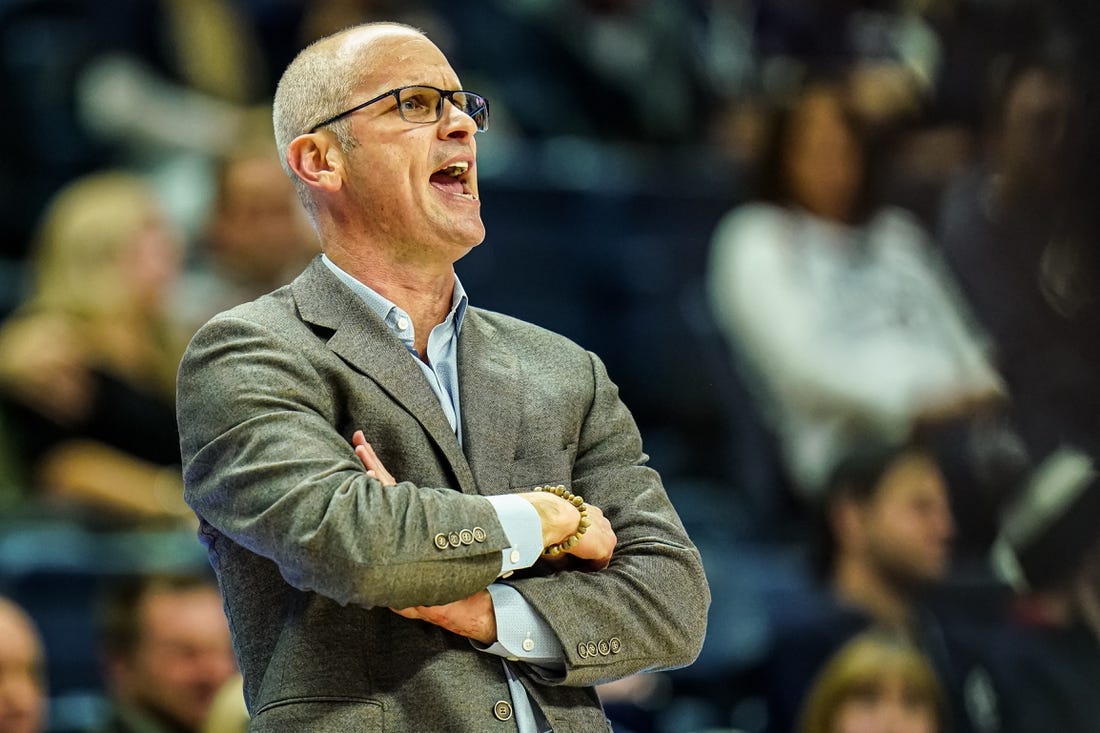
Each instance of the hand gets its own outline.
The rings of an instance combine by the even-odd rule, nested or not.
[[[397,483],[396,479],[387,471],[361,430],[354,433],[352,442],[356,456],[361,460],[368,476],[376,479],[384,486],[392,486]]]
[[[538,491],[519,494],[534,506],[542,522],[543,542],[544,547],[560,543],[568,538],[577,530],[581,517],[578,509],[570,502],[550,492]],[[603,569],[609,564],[617,539],[612,527],[599,507],[588,503],[588,517],[590,525],[578,543],[558,556],[570,555],[584,561],[593,570]],[[550,560],[551,556],[544,554],[542,558]]]
[[[584,561],[590,570],[602,570],[608,566],[617,542],[617,536],[600,508],[591,504],[587,504],[587,511],[590,525],[577,544],[563,552]]]
[[[58,318],[44,317],[33,317],[13,322],[6,328],[3,342],[0,346],[0,381],[8,391],[53,421],[62,425],[71,425],[85,418],[94,397],[94,386],[81,340],[70,325]]]
[[[480,590],[467,598],[447,604],[436,606],[419,606],[402,609],[390,609],[406,618],[425,621],[458,635],[486,644],[495,643],[497,636],[496,622],[492,599],[488,590]]]

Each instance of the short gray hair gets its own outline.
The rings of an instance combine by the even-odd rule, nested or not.
[[[310,190],[291,170],[286,160],[288,146],[298,136],[306,133],[321,121],[347,108],[363,70],[359,62],[362,56],[362,46],[347,47],[343,42],[347,36],[367,28],[387,26],[422,33],[419,29],[399,23],[377,22],[351,27],[315,41],[302,50],[288,66],[278,84],[273,103],[273,122],[276,144],[283,167],[294,183],[301,200],[312,217],[316,211]],[[350,130],[350,120],[342,119],[331,124],[329,128],[334,132],[341,147],[346,150],[354,148],[357,143]]]

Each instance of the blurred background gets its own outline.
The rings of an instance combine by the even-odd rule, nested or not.
[[[0,348],[0,592],[28,612],[44,644],[46,721],[19,730],[85,731],[104,725],[112,703],[96,609],[107,587],[138,574],[206,572],[206,557],[182,499],[172,401],[175,366],[189,335],[211,314],[287,283],[319,250],[273,150],[269,104],[282,69],[309,41],[358,22],[395,19],[421,28],[445,51],[466,87],[491,100],[492,129],[479,139],[478,174],[487,239],[456,266],[473,305],[516,315],[565,334],[600,355],[640,425],[647,452],[703,555],[714,597],[705,651],[690,668],[632,679],[602,690],[616,730],[648,733],[793,731],[813,680],[831,654],[860,629],[887,625],[931,660],[953,731],[1100,731],[1100,579],[1093,456],[1100,445],[1100,202],[1099,10],[1082,0],[0,0]]]

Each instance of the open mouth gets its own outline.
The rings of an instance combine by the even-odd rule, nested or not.
[[[471,168],[470,162],[465,160],[456,160],[430,175],[430,183],[436,188],[451,194],[465,197],[475,201],[478,197],[473,193],[468,184],[468,179]]]

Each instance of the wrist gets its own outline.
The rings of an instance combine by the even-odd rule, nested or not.
[[[552,486],[535,487],[535,492],[543,492],[559,497],[567,504],[575,509],[577,514],[576,523],[567,535],[553,542],[545,542],[544,554],[556,557],[569,551],[578,544],[590,525],[587,508],[582,497],[573,494],[562,485]]]

